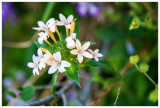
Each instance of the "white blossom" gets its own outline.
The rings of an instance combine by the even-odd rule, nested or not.
[[[35,56],[34,53],[32,57],[33,62],[29,62],[27,65],[29,66],[27,67],[33,68],[33,74],[35,77],[35,74],[39,75],[39,68],[38,70],[39,66],[38,64],[40,59],[40,58]]]
[[[63,60],[61,62],[61,53],[60,52],[56,52],[56,61],[52,63],[51,67],[49,68],[48,73],[51,74],[57,71],[57,68],[59,72],[62,73],[66,71],[67,70],[63,67],[69,67],[72,65],[68,62]]]
[[[74,49],[69,52],[74,55],[78,55],[77,58],[80,64],[83,60],[83,56],[87,58],[92,58],[92,55],[88,52],[86,51],[90,45],[90,42],[86,42],[82,47],[80,42],[77,38],[76,43],[76,48],[78,49]]]
[[[45,39],[46,41],[49,37],[49,36],[47,32],[42,32],[38,33],[39,36],[38,41],[41,45]]]
[[[40,59],[44,58],[44,56],[40,48],[37,50],[38,56]],[[46,64],[44,62],[40,61],[39,62],[39,69],[42,70],[40,69],[45,68]]]
[[[50,18],[46,23],[46,25],[44,22],[40,21],[38,21],[38,26],[40,27],[33,27],[33,29],[40,31],[41,30],[47,32],[48,32],[48,30],[49,28],[51,32],[55,32],[56,24],[57,20],[56,22],[54,18]]]
[[[96,61],[100,60],[98,58],[98,57],[102,57],[104,56],[100,53],[98,53],[99,51],[99,49],[97,49],[93,51],[90,49],[88,49],[88,50]]]
[[[75,48],[76,45],[74,40],[76,40],[76,33],[72,33],[71,36],[67,37],[66,40],[67,44],[67,48],[71,49]]]
[[[57,22],[57,25],[63,25],[68,29],[72,28],[71,27],[71,23],[73,20],[73,15],[69,15],[68,18],[64,18],[66,17],[64,15],[60,13],[59,16],[59,17],[61,21]]]

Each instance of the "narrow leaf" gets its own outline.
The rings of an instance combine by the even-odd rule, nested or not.
[[[67,68],[66,69],[66,75],[77,83],[78,86],[81,87],[80,84],[78,76],[79,65],[78,64],[74,62],[70,62],[71,64],[71,66]]]
[[[51,87],[52,85],[51,89],[52,95],[54,99],[55,105],[57,105],[56,100],[55,87],[56,80],[57,78],[58,72],[54,72],[56,73],[53,73],[51,83]]]
[[[14,98],[18,97],[16,95],[13,91],[7,91],[7,94],[13,97]]]

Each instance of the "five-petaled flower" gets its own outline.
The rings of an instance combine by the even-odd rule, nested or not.
[[[99,51],[99,49],[97,49],[93,51],[90,49],[88,49],[88,50],[96,61],[100,60],[98,58],[98,57],[102,57],[104,56],[100,53],[98,53]]]
[[[59,72],[62,73],[66,71],[67,70],[63,67],[69,67],[72,65],[68,62],[63,60],[61,62],[61,53],[60,52],[56,52],[55,56],[56,54],[56,57],[55,62],[52,63],[50,69],[49,67],[48,73],[51,74],[55,72],[56,72],[57,68]]]
[[[44,31],[48,33],[49,31],[48,30],[52,31],[50,32],[55,32],[56,26],[56,24],[57,20],[56,22],[54,18],[50,18],[46,23],[47,24],[43,23],[45,22],[39,21],[38,22],[39,27],[33,27],[33,29],[40,31]]]
[[[90,45],[90,42],[86,42],[82,47],[80,42],[77,38],[76,43],[76,48],[78,49],[74,49],[69,52],[74,55],[78,55],[77,58],[80,64],[81,63],[82,63],[83,60],[83,56],[87,58],[92,58],[92,55],[90,53],[86,51]]]
[[[42,32],[38,33],[39,36],[38,41],[41,45],[45,39],[46,41],[49,37],[49,36],[47,32]]]
[[[71,23],[73,20],[73,15],[69,15],[67,19],[66,19],[64,15],[60,13],[59,16],[59,17],[61,21],[57,22],[57,25],[63,25],[68,29],[72,28],[71,27]]]

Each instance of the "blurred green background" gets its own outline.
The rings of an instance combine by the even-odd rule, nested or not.
[[[32,39],[35,32],[31,27],[37,27],[37,21],[41,20],[46,21],[52,17],[59,20],[58,13],[63,13],[66,17],[71,14],[73,15],[76,20],[76,29],[80,28],[79,29],[79,37],[81,41],[92,41],[97,43],[91,48],[99,48],[104,55],[104,60],[110,64],[109,67],[104,68],[102,67],[100,72],[93,68],[86,73],[94,77],[92,81],[94,89],[90,87],[90,94],[87,100],[84,104],[79,104],[78,98],[75,102],[68,103],[68,105],[89,105],[98,95],[100,93],[112,82],[115,82],[117,74],[113,70],[120,72],[128,62],[130,56],[138,53],[143,50],[149,51],[140,59],[140,62],[147,62],[149,65],[149,69],[148,73],[151,78],[158,84],[158,3],[156,2],[139,3],[133,2],[108,2],[100,2],[84,4],[73,2],[72,3],[66,2],[47,3],[45,2],[15,2],[11,3],[3,2],[2,5],[2,82],[3,80],[2,89],[2,105],[6,106],[10,102],[15,99],[6,93],[9,90],[15,91],[13,92],[18,95],[18,87],[20,87],[32,76],[32,70],[27,67],[27,63],[32,60],[32,54],[36,54],[37,50],[36,46],[32,43],[26,44],[30,47],[20,48],[15,48],[13,44],[6,42],[26,42]],[[154,106],[158,105],[158,102],[153,102],[148,100],[149,94],[154,89],[154,85],[142,74],[137,71],[135,67],[131,67],[125,75],[123,83],[117,104],[119,106]],[[112,106],[115,100],[117,93],[118,87],[118,83],[103,99],[99,105],[104,106]],[[132,20],[136,15],[140,20],[140,25],[138,29],[128,30]],[[41,79],[36,82],[36,85],[46,84],[49,83],[51,76],[45,74]],[[20,100],[14,105],[23,105],[26,103]],[[71,91],[72,96],[76,91],[77,93],[77,88]],[[79,12],[82,7],[87,13]],[[47,6],[49,11],[46,11]],[[89,9],[94,8],[94,11]],[[82,85],[82,90],[84,86]],[[97,13],[93,13],[97,11]],[[84,82],[80,80],[82,83]]]

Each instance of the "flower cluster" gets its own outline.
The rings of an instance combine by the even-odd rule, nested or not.
[[[50,47],[50,49],[44,48],[46,47],[41,47],[37,50],[38,56],[33,55],[32,60],[34,61],[28,63],[28,67],[33,68],[33,75],[37,74],[38,76],[39,74],[39,70],[41,70],[47,66],[50,66],[48,72],[50,75],[58,70],[61,73],[65,72],[67,68],[71,66],[71,62],[81,63],[86,62],[92,59],[92,58],[98,61],[98,57],[102,57],[103,56],[101,53],[97,53],[100,51],[97,49],[94,51],[93,51],[90,49],[88,49],[90,45],[90,42],[87,42],[83,44],[76,38],[77,33],[74,33],[75,25],[75,20],[73,19],[73,15],[69,15],[68,18],[64,18],[66,17],[62,14],[59,14],[59,17],[60,21],[56,20],[53,18],[51,18],[45,23],[41,21],[38,21],[38,23],[39,27],[33,27],[33,29],[40,31],[38,34],[38,42],[40,45],[44,44],[44,40]],[[61,36],[58,30],[58,26],[65,26],[66,32],[66,39],[64,40],[61,39]],[[53,41],[52,43],[47,39],[51,38]],[[59,39],[56,38],[60,37],[59,38]],[[58,37],[55,36],[57,35]]]

